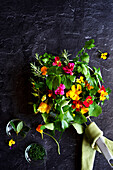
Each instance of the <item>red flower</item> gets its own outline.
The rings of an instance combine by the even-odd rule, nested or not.
[[[75,105],[70,106],[74,109],[76,108],[76,112],[77,110],[79,113],[81,107],[82,108],[83,107],[83,103],[79,100],[79,101],[74,100],[73,103]]]
[[[64,72],[68,74],[73,75],[73,72],[72,72],[74,68],[74,65],[76,64],[72,63],[68,63],[68,66],[63,67]]]
[[[52,65],[55,66],[61,67],[61,65],[62,65],[59,57],[57,56],[56,55],[55,60]]]
[[[90,100],[93,98],[90,96],[89,95],[83,103],[85,106],[85,107],[89,107],[93,102],[93,100]]]
[[[102,91],[106,92],[106,90],[104,86],[102,84],[102,88],[101,86],[100,90],[98,90],[98,93],[101,93]]]

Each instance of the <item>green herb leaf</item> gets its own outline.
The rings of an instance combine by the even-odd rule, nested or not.
[[[84,48],[89,49],[91,49],[96,46],[94,44],[94,39],[92,39],[90,40],[85,42],[85,44]]]
[[[82,134],[84,131],[84,127],[81,125],[77,123],[74,123],[72,124],[73,126],[76,130],[78,134]]]
[[[36,109],[37,105],[35,104],[33,104],[34,113],[36,114],[37,112],[37,107]]]
[[[17,128],[17,133],[18,133],[22,130],[23,126],[23,121],[22,121],[18,123]]]
[[[83,53],[82,57],[81,55],[80,57],[81,61],[83,61],[87,63],[89,63],[89,57],[88,53]]]
[[[40,96],[36,93],[32,93],[35,97]]]

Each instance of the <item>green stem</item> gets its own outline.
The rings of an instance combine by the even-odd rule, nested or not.
[[[99,49],[98,52],[102,53]]]
[[[51,137],[52,139],[53,137],[53,139],[56,143],[58,147],[58,153],[60,156],[60,146],[56,139],[54,137],[47,133],[43,132],[45,134]]]
[[[63,133],[63,130],[61,133],[58,141],[60,141]]]

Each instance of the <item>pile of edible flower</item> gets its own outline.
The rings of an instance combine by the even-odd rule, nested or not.
[[[53,131],[57,130],[62,132],[72,124],[79,134],[81,133],[82,125],[83,123],[87,122],[87,118],[92,116],[97,117],[102,113],[102,109],[100,105],[101,103],[103,106],[105,99],[109,99],[109,95],[111,91],[109,88],[105,88],[101,83],[103,81],[101,73],[100,68],[91,67],[93,68],[88,67],[89,60],[89,56],[88,51],[95,47],[93,38],[92,40],[86,41],[84,47],[77,53],[76,57],[71,60],[70,61],[68,53],[65,49],[59,56],[54,56],[50,54],[46,53],[44,55],[40,55],[36,54],[36,62],[31,64],[32,71],[34,75],[31,81],[32,83],[33,93],[32,93],[35,97],[35,101],[36,101],[33,105],[34,111],[37,116],[40,114],[43,119],[43,125],[39,125],[36,130],[42,134],[44,129],[46,128]],[[102,58],[108,54],[107,52],[101,54],[101,58],[106,59],[107,57]]]

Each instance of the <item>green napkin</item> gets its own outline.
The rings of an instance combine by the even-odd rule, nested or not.
[[[82,147],[82,151],[81,170],[92,170],[93,168],[94,161],[96,152],[96,150],[100,152],[101,154],[101,152],[96,144],[97,139],[100,137],[101,137],[105,140],[104,141],[111,153],[113,156],[113,141],[111,141],[108,139],[104,137],[103,138],[103,133],[99,128],[93,121],[91,124],[86,127],[85,132],[83,138]]]

